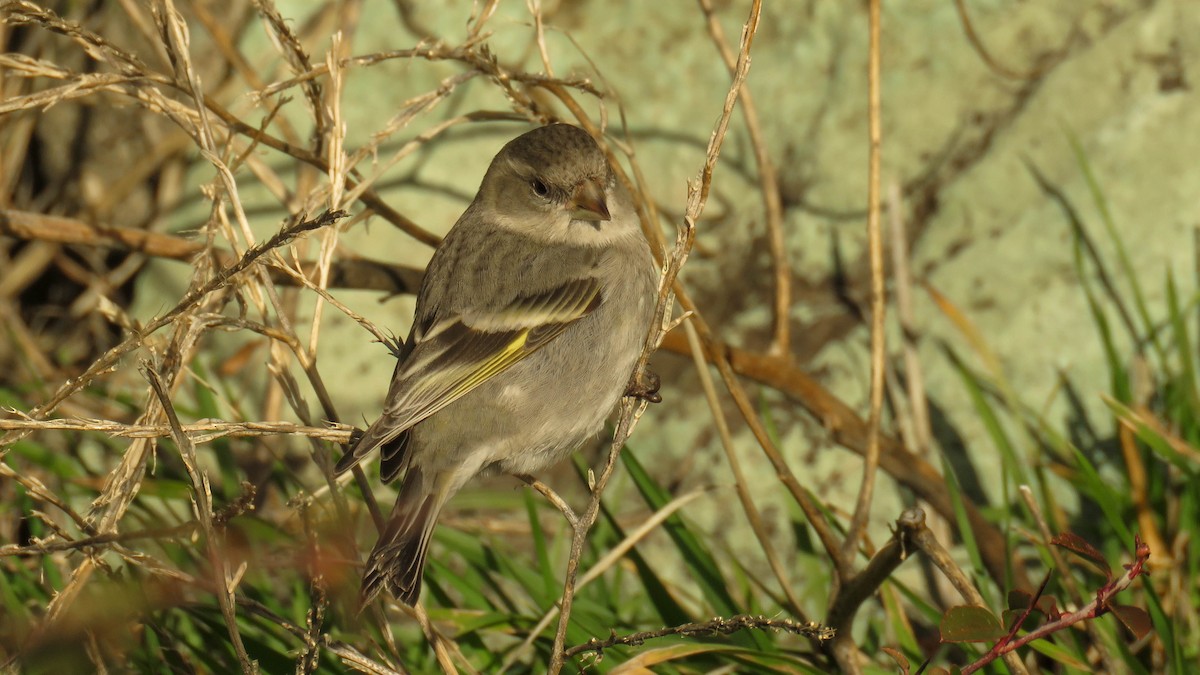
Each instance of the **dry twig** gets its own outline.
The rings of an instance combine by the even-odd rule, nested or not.
[[[865,528],[874,494],[874,489],[880,455],[880,429],[885,381],[885,320],[886,302],[880,205],[880,175],[882,140],[880,88],[880,49],[881,17],[880,0],[869,0],[868,107],[869,133],[868,192],[868,219],[867,223],[871,274],[871,380],[867,448],[857,502],[842,545],[842,556],[848,559],[852,557]]]
[[[673,303],[671,290],[680,269],[689,255],[695,235],[695,223],[706,204],[714,170],[736,102],[750,65],[750,53],[761,10],[761,0],[755,0],[743,30],[737,67],[719,119],[710,141],[699,180],[689,185],[688,206],[671,255],[665,260],[657,308],[658,324],[648,337],[646,346],[635,370],[635,377],[639,380],[651,352],[661,341],[670,323]],[[575,592],[576,575],[588,531],[598,515],[602,493],[615,467],[621,448],[646,405],[644,401],[634,402],[627,399],[622,402],[617,428],[606,460],[592,487],[592,495],[578,525],[573,528],[572,544],[565,577],[564,590],[560,599],[560,615],[548,672],[555,675],[563,668],[565,653],[565,639]]]
[[[566,651],[568,656],[574,656],[588,652],[595,652],[598,660],[602,656],[603,650],[617,645],[640,646],[648,640],[669,636],[695,637],[700,636],[727,635],[743,630],[762,630],[783,631],[803,636],[818,641],[829,641],[834,635],[834,630],[812,622],[797,622],[786,619],[772,619],[762,616],[740,615],[728,618],[719,617],[703,622],[696,622],[649,631],[645,631],[622,636],[615,635],[603,640],[594,638],[583,644],[572,647]]]

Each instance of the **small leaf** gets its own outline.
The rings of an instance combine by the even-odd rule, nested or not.
[[[1052,620],[1059,618],[1061,613],[1057,606],[1055,598],[1051,596],[1043,595],[1038,598],[1034,611],[1039,612]],[[1012,610],[1022,611],[1029,606],[1033,596],[1029,592],[1021,590],[1011,590],[1008,594],[1008,608]]]
[[[1082,538],[1070,532],[1064,532],[1052,538],[1051,543],[1071,551],[1082,557],[1090,558],[1098,563],[1109,577],[1111,577],[1111,569],[1103,555],[1090,544]]]
[[[910,663],[903,653],[899,650],[893,647],[883,646],[881,650],[895,660],[899,668],[902,675],[909,675],[910,671]]]
[[[1109,605],[1109,607],[1112,612],[1131,633],[1139,640],[1149,633],[1152,628],[1152,622],[1147,612],[1141,608],[1127,605]]]
[[[1047,616],[1050,621],[1059,619],[1062,614],[1057,605],[1055,598],[1050,596],[1042,596],[1037,603],[1037,609]]]
[[[1002,622],[1004,626],[1011,628],[1026,610],[1023,609],[1011,609],[1002,611]],[[1023,630],[1032,630],[1038,626],[1041,622],[1036,609],[1027,616],[1021,627]]]
[[[1028,608],[1032,600],[1032,595],[1026,591],[1013,589],[1009,591],[1007,595],[1008,605],[1009,609],[1023,609]]]
[[[939,630],[942,642],[991,642],[1005,637],[1007,633],[997,617],[987,608],[976,606],[956,606],[950,608],[943,616],[940,623]]]

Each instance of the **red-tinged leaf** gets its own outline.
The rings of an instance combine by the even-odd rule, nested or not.
[[[1013,625],[1022,615],[1026,611],[1023,609],[1010,609],[1002,612],[1002,621],[1003,625],[1011,629]],[[1027,630],[1032,630],[1038,626],[1042,620],[1039,612],[1034,611],[1029,614],[1022,625],[1022,629]]]
[[[1038,600],[1037,609],[1047,616],[1049,620],[1053,621],[1058,619],[1062,616],[1062,612],[1058,609],[1056,599],[1050,596],[1043,596]]]
[[[1032,600],[1032,594],[1022,590],[1015,589],[1009,591],[1007,595],[1008,605],[1009,609],[1023,609],[1029,606]]]
[[[895,660],[899,668],[902,675],[909,675],[910,671],[910,664],[908,660],[900,650],[888,646],[884,646],[880,649],[894,660]]]
[[[1057,607],[1056,599],[1052,596],[1042,595],[1038,599],[1033,611],[1039,612],[1052,620],[1059,618],[1062,614]],[[1022,590],[1011,590],[1008,594],[1008,607],[1012,610],[1023,610],[1028,607],[1033,598],[1032,594]]]
[[[1110,610],[1137,639],[1141,639],[1152,630],[1152,622],[1147,612],[1141,608],[1127,605],[1113,605],[1109,606]]]
[[[1099,551],[1081,537],[1070,532],[1064,532],[1052,538],[1051,543],[1071,551],[1082,557],[1090,558],[1096,562],[1104,569],[1106,574],[1111,577],[1111,569],[1107,561]]]
[[[939,628],[942,643],[973,642],[993,642],[1005,637],[1007,633],[997,617],[987,608],[976,606],[956,606],[950,608],[942,617]]]

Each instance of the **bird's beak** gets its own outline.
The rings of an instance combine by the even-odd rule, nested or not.
[[[570,211],[572,219],[588,221],[607,221],[611,219],[610,213],[606,204],[603,185],[596,178],[584,182],[577,186],[567,207]]]

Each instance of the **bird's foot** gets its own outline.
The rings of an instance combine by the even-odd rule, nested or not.
[[[404,355],[405,341],[397,336],[391,336],[391,337],[380,340],[396,359],[401,359]]]
[[[625,396],[637,398],[652,403],[658,403],[662,401],[662,397],[658,394],[661,384],[658,374],[646,369],[634,374],[627,386]]]

